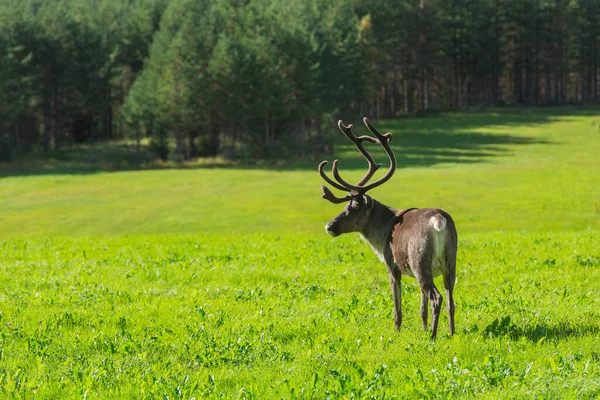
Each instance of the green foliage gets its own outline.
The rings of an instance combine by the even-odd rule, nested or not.
[[[283,2],[271,0],[135,0],[129,1],[89,0],[5,0],[0,3],[0,159],[9,160],[43,147],[47,151],[74,144],[116,139],[135,139],[139,145],[148,138],[156,155],[163,160],[186,161],[200,157],[222,156],[230,159],[303,158],[331,151],[331,137],[322,130],[323,125],[360,114],[379,119],[425,110],[513,104],[561,104],[597,101],[600,58],[600,3],[596,0],[552,0],[524,1],[508,0],[396,1],[292,0]]]
[[[113,106],[124,103],[124,98],[142,65],[165,2],[140,0],[129,2],[121,2],[76,0],[47,2],[6,0],[0,3],[0,72],[3,78],[0,93],[0,143],[6,142],[15,153],[25,153],[38,146],[47,150],[74,143],[87,142],[100,138],[110,139],[114,137]]]
[[[0,283],[2,287],[0,315],[0,393],[3,397],[178,398],[307,398],[467,397],[512,398],[517,397],[592,398],[600,394],[600,359],[597,347],[599,303],[597,295],[600,265],[580,266],[577,256],[598,259],[598,232],[543,234],[492,233],[460,236],[457,273],[457,333],[453,339],[447,335],[446,316],[443,312],[438,341],[431,343],[418,318],[419,292],[414,279],[403,279],[404,323],[400,333],[394,330],[387,272],[365,244],[355,236],[332,240],[324,236],[223,235],[13,239],[0,240]]]
[[[174,134],[176,158],[188,159],[193,155],[196,137],[201,145],[200,153],[213,156],[228,145],[218,141],[228,134],[234,135],[228,153],[255,157],[272,157],[286,151],[291,139],[295,145],[306,146],[307,131],[299,125],[350,104],[361,96],[363,72],[356,27],[358,22],[351,6],[345,2],[276,2],[256,1],[243,4],[233,1],[196,2],[188,1],[172,1],[165,12],[151,52],[147,67],[151,74],[143,75],[144,83],[156,89],[139,96],[134,89],[125,110],[141,107],[153,112],[145,121],[142,114],[132,115],[130,119],[155,124]],[[237,148],[239,143],[247,143],[244,148]]]

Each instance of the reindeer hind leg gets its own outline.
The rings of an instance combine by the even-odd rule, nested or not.
[[[431,304],[432,314],[431,328],[432,332],[431,338],[435,339],[437,332],[440,311],[443,299],[440,293],[434,283],[433,276],[431,268],[426,269],[414,268],[413,271],[418,272],[415,276],[417,279],[421,288],[422,295],[421,296],[421,308],[420,306],[421,318],[425,329],[427,329],[427,300]]]
[[[448,313],[449,332],[451,336],[454,335],[455,329],[454,317],[455,311],[455,305],[453,297],[453,291],[455,283],[455,264],[456,260],[455,256],[447,260],[447,265],[446,269],[443,274],[443,278],[446,296],[446,305]]]
[[[422,289],[426,293],[430,303],[431,303],[432,313],[431,329],[432,331],[431,338],[433,341],[436,337],[439,318],[442,303],[443,299],[440,293],[433,282],[433,280],[431,277],[431,282],[427,282]]]
[[[432,333],[431,338],[435,339],[437,332],[438,323],[441,306],[443,299],[434,283],[433,276],[433,261],[431,257],[433,249],[422,246],[431,246],[425,241],[414,241],[409,247],[409,264],[413,273],[419,284],[422,292],[420,309],[421,317],[425,327],[427,326],[427,299],[431,305],[432,313],[431,329]]]
[[[424,331],[425,330],[427,330],[428,326],[428,296],[426,292],[422,290],[421,291],[421,298],[420,311],[420,315],[422,322]]]

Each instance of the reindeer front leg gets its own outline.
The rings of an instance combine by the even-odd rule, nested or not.
[[[397,279],[390,273],[390,283],[392,291],[394,303],[394,320],[396,329],[399,330],[402,324],[402,307],[401,284],[401,276],[399,273]]]
[[[390,284],[393,296],[394,304],[394,320],[396,329],[399,330],[402,324],[402,307],[401,274],[399,269],[394,262],[393,257],[390,249],[384,256],[387,268],[390,274]]]

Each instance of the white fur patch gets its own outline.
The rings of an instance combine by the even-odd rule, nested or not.
[[[380,261],[385,262],[383,255],[379,249],[367,239],[364,235],[360,234],[360,235],[362,239],[363,240],[370,245],[374,252],[380,260]]]
[[[430,219],[433,228],[437,231],[432,234],[433,245],[432,266],[433,277],[441,275],[443,269],[445,264],[446,254],[445,256],[444,237],[448,234],[444,229],[446,225],[446,219],[442,216],[438,214],[434,216]]]
[[[430,221],[435,230],[439,232],[440,231],[444,229],[446,225],[446,219],[441,215],[438,214],[432,217],[431,217]]]

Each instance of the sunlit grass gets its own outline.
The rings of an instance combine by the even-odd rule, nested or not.
[[[418,314],[420,292],[413,278],[403,280],[404,324],[399,333],[394,330],[391,298],[386,269],[356,236],[333,241],[325,237],[281,237],[266,235],[135,236],[120,238],[61,238],[0,241],[1,318],[0,323],[0,396],[44,398],[140,398],[214,398],[294,398],[487,396],[491,398],[593,398],[600,394],[599,302],[597,293],[600,288],[598,233],[584,233],[463,235],[460,242],[456,295],[456,337],[448,337],[446,310],[442,312],[438,340],[433,344],[422,329]]]

